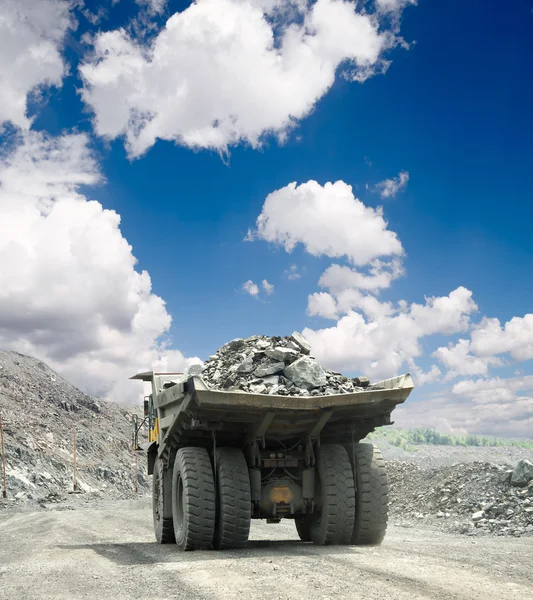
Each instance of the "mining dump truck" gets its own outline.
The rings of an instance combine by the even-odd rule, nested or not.
[[[149,475],[153,475],[153,517],[156,541],[160,543],[175,543],[182,550],[242,548],[246,545],[252,519],[264,519],[269,523],[278,523],[282,519],[293,519],[300,539],[320,545],[379,544],[385,536],[388,511],[388,482],[383,458],[376,445],[360,442],[377,427],[391,424],[391,411],[408,397],[414,386],[409,374],[382,381],[355,393],[308,397],[273,395],[210,389],[200,376],[187,377],[180,374],[145,372],[131,378],[151,383],[152,392],[145,400],[145,412],[149,426],[148,442],[142,446],[147,453]]]

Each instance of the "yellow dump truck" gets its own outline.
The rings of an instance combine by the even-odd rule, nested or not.
[[[152,392],[145,400],[145,411],[149,425],[149,441],[142,446],[147,453],[149,475],[153,473],[153,512],[155,535],[158,543],[176,543],[181,550],[242,548],[247,544],[251,519],[264,519],[270,524],[285,519],[294,520],[300,539],[321,545],[380,543],[385,535],[388,510],[388,486],[385,465],[381,453],[373,444],[361,442],[374,428],[391,424],[391,411],[408,397],[414,386],[409,374],[375,383],[355,393],[308,397],[273,395],[211,389],[199,375],[189,377],[175,373],[144,372],[131,378],[151,383]]]

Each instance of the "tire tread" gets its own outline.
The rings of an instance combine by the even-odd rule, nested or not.
[[[189,447],[178,449],[175,459],[173,477],[173,507],[175,536],[177,545],[183,550],[191,550],[208,549],[212,547],[215,522],[215,496],[213,472],[209,456],[205,448]],[[181,531],[177,530],[177,525],[175,502],[177,474],[180,470],[184,489],[184,525]]]
[[[356,508],[355,523],[352,542],[358,545],[376,545],[381,543],[385,535],[388,522],[389,488],[385,462],[381,452],[375,445],[368,443],[359,443],[354,446],[355,458],[355,463],[354,467],[356,483]]]
[[[319,545],[346,544],[350,543],[354,525],[355,511],[355,487],[352,467],[347,452],[341,444],[323,444],[319,450],[317,465],[322,494],[322,510],[319,521],[312,524],[311,531],[311,538],[314,543]]]
[[[248,467],[243,453],[239,448],[221,447],[216,452],[217,495],[217,519],[215,529],[214,544],[217,549],[242,548],[246,546],[249,535],[251,520],[251,494]]]

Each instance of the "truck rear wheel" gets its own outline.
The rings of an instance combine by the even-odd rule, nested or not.
[[[380,544],[385,536],[388,518],[388,511],[389,493],[385,462],[379,448],[369,443],[359,443],[354,446],[354,468],[356,484],[356,495],[355,524],[351,543],[361,545]]]
[[[216,549],[243,548],[248,540],[251,521],[251,494],[248,467],[243,453],[239,448],[224,447],[216,449],[216,490],[217,494],[216,509],[216,519],[214,539],[214,545]]]
[[[319,450],[317,464],[317,482],[316,499],[318,511],[313,514],[313,521],[310,531],[312,542],[318,545],[345,544],[350,543],[354,527],[355,505],[355,489],[353,471],[347,451],[341,444],[323,444]]]
[[[186,447],[178,450],[174,463],[172,483],[172,509],[174,529],[176,543],[181,550],[189,550],[208,549],[212,547],[215,523],[215,496],[213,472],[208,453],[204,448]]]
[[[153,476],[152,499],[154,530],[156,539],[158,543],[162,544],[175,543],[172,513],[172,475],[169,471],[165,470],[159,458],[155,458]]]

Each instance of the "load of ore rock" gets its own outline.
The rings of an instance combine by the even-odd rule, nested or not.
[[[310,356],[311,346],[301,334],[294,332],[291,336],[285,337],[252,336],[246,339],[234,339],[223,346],[201,366],[193,365],[189,370],[189,375],[199,375],[210,388],[231,391],[243,391],[259,394],[303,396],[328,395],[357,392],[369,387],[369,380],[365,377],[350,378],[338,373],[323,369],[314,357]]]

